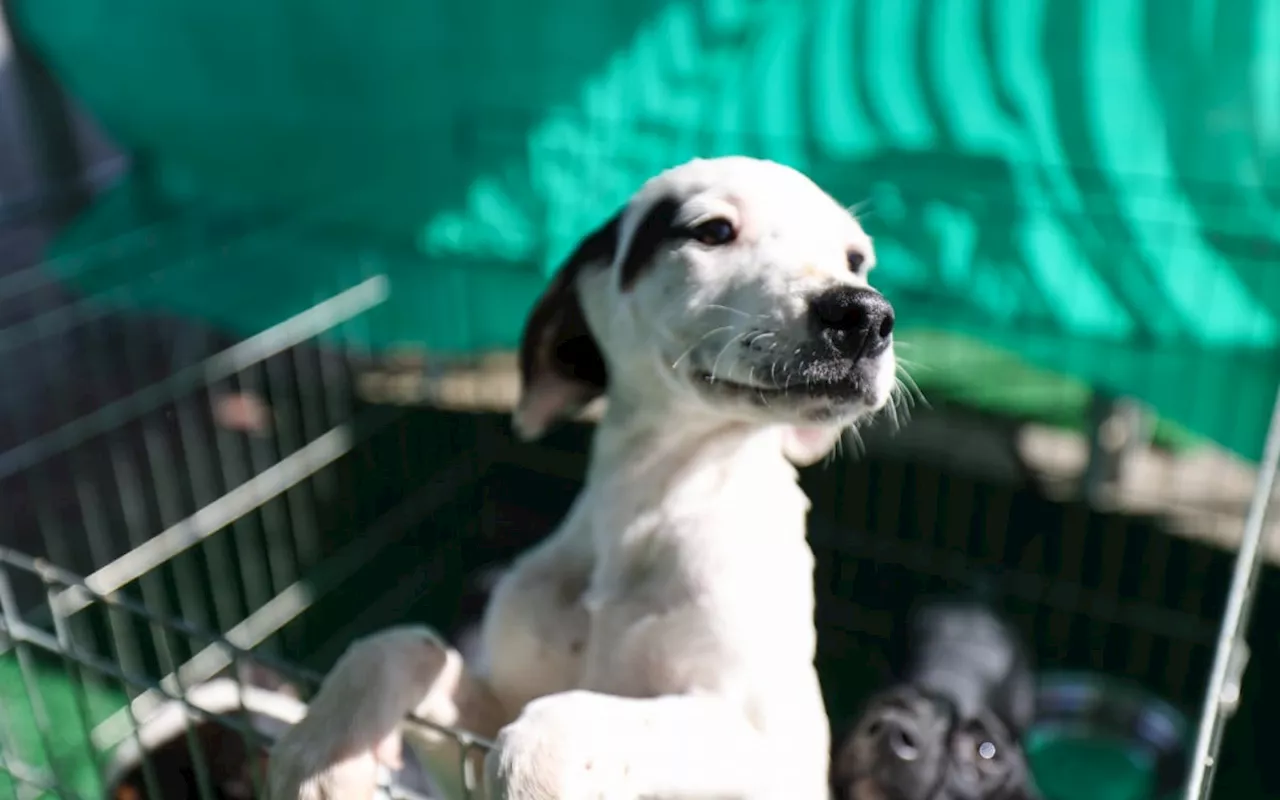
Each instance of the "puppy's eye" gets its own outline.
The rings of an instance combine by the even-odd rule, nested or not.
[[[864,267],[866,259],[865,255],[857,251],[849,251],[847,258],[849,269],[855,273],[860,273]]]
[[[728,220],[721,218],[715,218],[699,224],[691,229],[691,237],[702,244],[710,246],[717,246],[726,244],[734,240],[736,232],[732,224]]]

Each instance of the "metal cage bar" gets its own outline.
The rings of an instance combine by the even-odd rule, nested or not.
[[[1241,683],[1249,660],[1248,629],[1263,564],[1262,541],[1280,466],[1280,388],[1278,388],[1262,459],[1236,559],[1198,728],[1187,793],[1188,798],[1208,800],[1212,792],[1214,775],[1226,726],[1241,701]]]
[[[27,698],[42,735],[42,755],[53,764],[30,764],[1,723],[0,729],[0,784],[6,775],[22,787],[13,787],[15,797],[33,796],[28,790],[51,791],[65,798],[94,798],[69,785],[57,769],[58,749],[46,736],[67,724],[65,720],[53,721],[38,679],[39,674],[57,671],[49,657],[53,657],[80,690],[89,674],[92,681],[110,680],[135,697],[107,718],[108,722],[124,714],[130,724],[123,738],[109,742],[97,740],[98,730],[90,731],[90,711],[79,695],[75,703],[84,737],[79,756],[100,768],[105,756],[132,739],[145,771],[149,752],[139,738],[165,706],[179,705],[187,715],[183,722],[195,769],[203,774],[200,798],[212,797],[207,758],[202,757],[190,727],[198,722],[213,720],[258,745],[270,745],[270,738],[231,714],[203,706],[192,690],[206,679],[171,682],[119,664],[75,639],[68,629],[69,618],[54,610],[52,632],[26,618],[17,604],[12,586],[16,580],[38,580],[50,595],[71,590],[91,598],[89,608],[101,608],[120,618],[120,624],[141,623],[165,637],[181,637],[201,642],[221,653],[227,663],[247,661],[262,663],[311,687],[318,685],[321,675],[236,645],[234,639],[181,622],[128,599],[95,594],[83,580],[52,564],[0,547],[0,634],[15,651]],[[464,754],[491,746],[485,739],[411,717],[409,722],[453,738]],[[392,522],[405,520],[431,503],[431,495],[449,491],[446,485],[427,492],[393,514]],[[383,787],[388,797],[426,799],[422,794],[409,788],[389,784]],[[475,787],[475,776],[464,773],[458,777],[460,785]],[[156,698],[148,707],[139,708],[138,698]],[[300,704],[295,717],[306,711]],[[241,693],[253,688],[240,686]],[[246,710],[241,698],[239,711]]]

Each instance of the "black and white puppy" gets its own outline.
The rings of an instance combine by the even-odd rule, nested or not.
[[[1038,797],[1019,739],[1034,716],[1034,679],[1027,651],[1012,629],[989,609],[977,603],[953,601],[927,604],[914,617],[908,633],[906,665],[898,681],[872,698],[832,759],[832,787],[835,800],[1031,800]]]

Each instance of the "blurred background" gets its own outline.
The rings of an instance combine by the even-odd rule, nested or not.
[[[899,351],[916,386],[908,422],[871,425],[838,461],[805,471],[818,573],[820,670],[833,722],[846,721],[884,677],[904,610],[922,594],[990,586],[1035,651],[1040,672],[1073,688],[1048,738],[1086,727],[1101,744],[1032,758],[1049,798],[1175,797],[1183,777],[1280,370],[1280,0],[470,0],[276,0],[5,0],[0,45],[0,376],[0,646],[0,794],[100,798],[103,760],[174,691],[228,672],[248,652],[322,673],[353,637],[404,620],[424,620],[459,635],[480,613],[483,576],[547,533],[567,508],[582,476],[589,420],[532,445],[514,444],[506,418],[517,390],[512,353],[531,302],[580,235],[610,215],[647,176],[692,157],[744,153],[795,165],[852,208],[877,242],[877,284],[897,307]],[[1262,744],[1280,696],[1262,677],[1280,670],[1280,586],[1270,566],[1259,581],[1250,666],[1219,764],[1217,797],[1277,797],[1280,779]],[[1262,557],[1280,560],[1280,536],[1267,527]]]

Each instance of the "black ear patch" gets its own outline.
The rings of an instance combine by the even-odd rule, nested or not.
[[[571,416],[607,390],[608,378],[605,360],[586,320],[577,288],[578,279],[586,269],[603,270],[611,262],[617,246],[619,216],[615,215],[583,240],[560,268],[534,306],[524,328],[519,351],[521,394],[513,415],[513,427],[518,436],[527,441],[538,438],[559,419]]]
[[[524,328],[519,353],[522,394],[512,417],[515,432],[525,440],[536,439],[559,419],[570,416],[607,391],[608,374],[606,361],[587,323],[576,286],[585,269],[602,270],[620,258],[620,284],[624,292],[650,267],[659,247],[669,239],[689,233],[676,230],[673,224],[680,205],[670,198],[662,198],[649,207],[637,225],[625,253],[618,254],[622,211],[616,214],[580,242],[550,282],[532,310]]]
[[[576,291],[576,280],[585,267],[609,264],[617,248],[620,211],[582,241],[561,267],[530,314],[522,339],[519,358],[522,379],[527,385],[538,370],[548,369],[563,378],[588,385],[603,391],[608,381],[603,358],[588,328]]]
[[[674,221],[680,206],[673,198],[665,197],[652,204],[635,228],[620,269],[620,286],[625,291],[629,290],[635,282],[640,277],[651,267],[658,248],[664,243],[682,234],[675,228]]]

